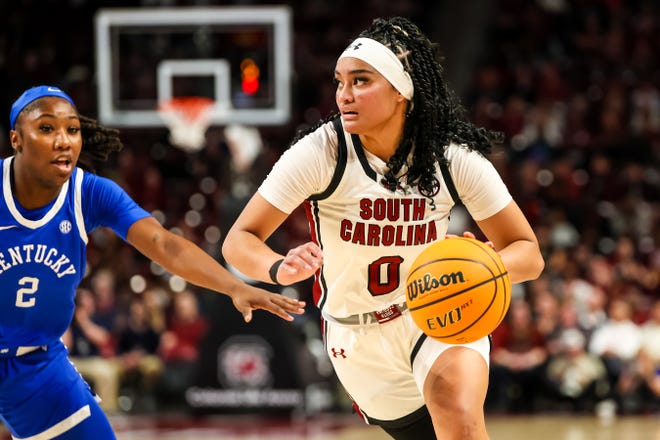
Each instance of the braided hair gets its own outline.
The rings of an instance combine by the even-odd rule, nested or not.
[[[435,177],[436,163],[448,162],[443,153],[451,141],[482,154],[488,154],[493,144],[502,142],[503,138],[502,134],[478,127],[466,120],[464,110],[444,79],[443,68],[436,57],[436,47],[421,31],[415,24],[403,17],[395,17],[388,19],[376,18],[369,28],[360,33],[359,37],[366,37],[377,41],[391,49],[401,61],[406,71],[410,74],[414,87],[414,95],[407,114],[402,140],[394,155],[387,161],[388,169],[381,183],[394,192],[400,182],[397,175],[405,164],[414,145],[413,159],[405,175],[408,185],[416,184],[422,194],[429,196],[438,192],[438,182]],[[297,134],[292,144],[325,123],[338,118],[340,113],[336,112],[314,126]]]
[[[111,154],[119,151],[124,147],[119,136],[119,130],[103,126],[96,120],[79,114],[81,129],[82,143],[83,147],[80,154],[78,164],[83,170],[95,172],[94,163],[98,161],[106,161]]]

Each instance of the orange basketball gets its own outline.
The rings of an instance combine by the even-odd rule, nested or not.
[[[425,334],[443,342],[457,344],[472,342],[490,334],[502,321],[510,305],[511,287],[509,275],[498,254],[489,246],[478,240],[462,237],[451,237],[429,245],[413,262],[407,278],[406,302],[414,321]]]

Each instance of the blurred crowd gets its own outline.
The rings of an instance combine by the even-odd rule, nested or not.
[[[660,392],[660,209],[660,10],[657,3],[640,1],[504,1],[499,1],[481,61],[468,92],[466,105],[474,122],[505,132],[507,140],[502,151],[494,156],[513,193],[532,222],[546,258],[546,270],[540,279],[522,286],[515,296],[505,323],[493,333],[491,405],[492,410],[529,410],[559,401],[562,407],[592,411],[598,402],[610,401],[622,412],[657,411]]]
[[[490,389],[486,409],[493,412],[594,411],[605,402],[620,413],[660,412],[660,44],[660,4],[651,0],[496,0],[465,90],[459,90],[468,117],[477,124],[504,132],[507,141],[490,156],[535,229],[546,260],[546,270],[539,280],[515,286],[510,311],[493,336]],[[188,154],[168,144],[166,128],[122,130],[126,148],[98,171],[122,184],[134,198],[167,227],[191,239],[219,259],[223,235],[296,131],[333,111],[334,97],[331,68],[346,43],[376,15],[409,15],[432,37],[436,12],[447,2],[369,1],[353,13],[347,1],[327,3],[320,1],[291,1],[294,13],[294,55],[293,112],[290,125],[260,128],[262,150],[247,163],[239,158],[221,126],[208,129],[205,149]],[[142,408],[159,410],[159,402],[180,397],[194,374],[200,346],[215,318],[205,313],[209,294],[182,282],[136,253],[110,232],[101,229],[92,233],[87,275],[80,287],[74,323],[65,338],[77,367],[104,398],[103,405],[110,411],[131,411],[137,396],[150,396]],[[6,86],[0,93],[6,111],[23,88],[42,83],[57,84],[72,95],[82,114],[96,115],[92,18],[95,9],[104,6],[172,6],[209,5],[200,1],[17,1],[0,4],[0,15],[6,18],[5,32],[0,37],[0,78]],[[293,215],[271,244],[284,250],[309,239],[303,212]],[[319,334],[305,324],[318,322],[318,313],[311,305],[307,314],[290,327],[307,339],[308,351],[318,354]],[[311,302],[310,283],[302,283],[287,290]],[[10,155],[6,123],[1,121],[0,152]],[[51,24],[55,9],[69,10],[62,27]],[[475,227],[461,220],[461,207],[455,207],[456,232]],[[453,45],[454,41],[439,41],[439,47]],[[242,1],[225,4],[258,4]]]

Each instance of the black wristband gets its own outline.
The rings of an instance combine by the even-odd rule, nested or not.
[[[280,266],[283,263],[284,259],[283,257],[282,259],[278,260],[271,266],[269,270],[269,274],[270,278],[274,284],[278,285],[280,284],[277,280],[277,273]]]

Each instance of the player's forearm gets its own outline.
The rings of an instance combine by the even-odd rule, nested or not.
[[[272,283],[269,273],[269,270],[274,263],[285,257],[275,252],[261,240],[252,233],[245,231],[232,231],[227,235],[222,248],[222,252],[226,261],[248,277],[265,282]]]
[[[154,219],[146,219],[137,222],[130,228],[127,238],[129,242],[144,255],[171,273],[180,276],[193,284],[224,293],[231,293],[242,282],[230,273],[205,251],[190,241],[164,229]]]
[[[537,243],[532,241],[523,240],[519,240],[510,244],[510,245],[498,252],[509,274],[512,283],[519,283],[530,280],[536,279],[541,273],[544,267],[544,262]]]
[[[236,290],[237,286],[243,282],[229,272],[217,261],[206,252],[193,243],[178,236],[168,237],[165,248],[165,252],[172,257],[164,259],[160,264],[171,273],[175,274],[198,286],[203,287],[227,294]]]

